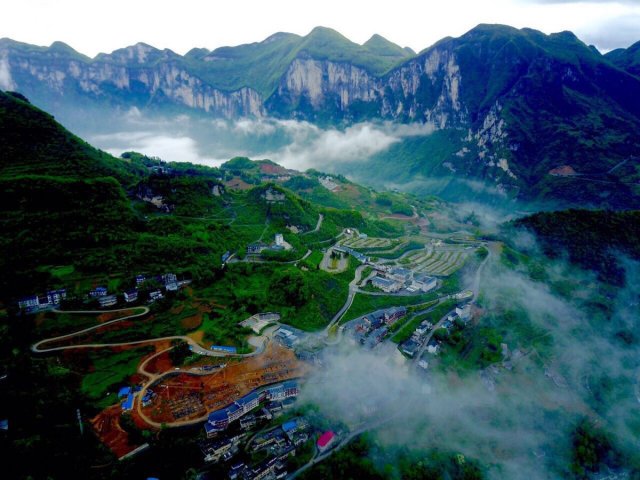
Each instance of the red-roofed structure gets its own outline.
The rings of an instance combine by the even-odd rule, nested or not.
[[[333,442],[335,438],[335,434],[331,431],[328,431],[324,433],[318,438],[317,444],[318,450],[322,451],[326,450]]]

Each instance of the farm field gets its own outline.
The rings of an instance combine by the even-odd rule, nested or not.
[[[416,273],[423,273],[438,276],[448,276],[454,273],[462,267],[469,255],[474,250],[468,250],[464,248],[453,246],[448,246],[444,247],[438,247],[417,251],[409,254],[400,261],[403,267],[412,269]]]
[[[359,238],[350,238],[341,242],[342,245],[351,248],[356,249],[385,248],[395,246],[399,241],[386,238],[376,238],[372,237],[368,238]]]

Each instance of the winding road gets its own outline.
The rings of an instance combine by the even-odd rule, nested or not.
[[[81,344],[60,346],[56,347],[42,347],[48,343],[54,343],[72,338],[116,323],[146,315],[151,310],[146,306],[141,307],[136,307],[112,310],[92,310],[70,311],[53,310],[57,313],[82,314],[97,314],[129,311],[138,309],[143,311],[138,313],[126,316],[95,325],[78,331],[63,335],[40,340],[31,346],[32,353],[45,353],[68,350],[91,348],[105,348],[147,344],[148,343],[156,343],[162,341],[180,340],[188,343],[194,353],[206,356],[215,357],[234,357],[239,358],[255,356],[263,352],[266,344],[266,340],[254,351],[247,354],[219,352],[210,350],[203,347],[193,339],[187,336],[170,336],[153,338],[126,342]]]
[[[360,281],[363,270],[369,265],[361,264],[356,268],[354,278],[349,284],[349,290],[347,298],[344,304],[340,310],[336,313],[330,322],[325,329],[324,333],[327,337],[331,329],[342,317],[351,306],[355,297],[358,292],[358,288],[357,286]]]

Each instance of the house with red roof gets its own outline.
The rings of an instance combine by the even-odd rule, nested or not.
[[[324,451],[331,446],[335,439],[335,434],[331,431],[327,431],[322,434],[318,439],[317,443],[317,447],[320,452]]]

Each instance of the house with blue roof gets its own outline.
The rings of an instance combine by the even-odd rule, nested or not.
[[[262,397],[257,392],[251,392],[223,409],[220,409],[209,414],[205,428],[208,438],[214,435],[218,432],[226,429],[230,423],[237,420],[255,408],[259,406]]]
[[[122,410],[126,412],[126,411],[130,411],[133,409],[134,399],[134,395],[133,393],[129,393],[126,400],[122,403]]]
[[[108,292],[107,288],[103,286],[99,286],[94,289],[93,289],[89,292],[89,296],[92,298],[96,298],[106,296]]]
[[[232,354],[236,354],[237,352],[237,348],[232,346],[227,346],[213,345],[209,348],[213,351],[216,351],[224,353]]]
[[[118,396],[119,398],[124,397],[130,394],[131,392],[131,387],[127,386],[122,386],[124,387],[121,387],[118,393]]]

